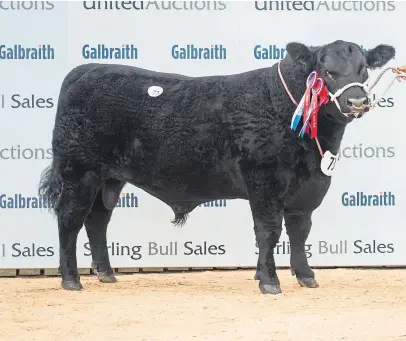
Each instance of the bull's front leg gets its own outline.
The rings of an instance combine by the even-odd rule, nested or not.
[[[285,212],[285,224],[290,243],[290,258],[292,274],[296,276],[298,282],[302,287],[313,288],[317,288],[319,285],[315,279],[315,275],[308,263],[305,250],[305,245],[312,226],[311,213],[305,214],[289,214]]]
[[[274,256],[274,249],[279,241],[282,229],[282,225],[284,212],[284,198],[286,191],[287,180],[286,182],[282,176],[278,176],[257,170],[249,179],[248,186],[248,195],[253,218],[255,224],[254,229],[259,252],[255,279],[259,281],[259,285],[260,291],[264,294],[281,294],[280,283],[276,271],[276,266]]]
[[[253,215],[255,224],[254,229],[257,243],[259,250],[255,280],[260,280],[259,285],[260,291],[264,294],[278,294],[282,293],[279,280],[276,271],[276,266],[274,256],[274,249],[279,241],[281,235],[283,211],[279,205],[272,206],[274,207],[270,207],[266,210],[268,214],[264,215],[258,213]]]

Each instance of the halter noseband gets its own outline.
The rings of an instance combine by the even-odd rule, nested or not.
[[[348,84],[340,89],[336,91],[335,95],[330,92],[329,91],[330,100],[334,102],[341,113],[347,117],[348,117],[348,114],[344,113],[341,109],[340,105],[337,99],[340,96],[348,89],[355,86],[362,87],[366,93],[368,98],[369,98],[370,94],[370,88],[368,87],[369,77],[365,83],[360,83],[356,82]]]

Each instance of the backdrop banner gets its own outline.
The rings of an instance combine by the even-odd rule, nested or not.
[[[382,43],[396,47],[396,58],[387,65],[394,66],[406,64],[406,48],[404,33],[406,3],[397,1],[246,1],[242,2],[224,1],[84,1],[66,2],[0,1],[0,116],[0,268],[56,268],[59,264],[57,219],[46,210],[46,204],[37,195],[40,173],[50,164],[52,156],[51,139],[60,87],[65,75],[73,68],[84,63],[106,63],[131,65],[151,70],[193,76],[226,75],[271,66],[285,56],[286,43],[296,41],[311,45],[318,45],[340,40],[353,41],[368,50]],[[405,128],[402,124],[406,100],[404,84],[396,83],[375,110],[349,125],[345,134],[331,187],[323,203],[313,214],[313,225],[306,248],[310,266],[383,266],[406,265],[406,233],[402,211],[405,207],[406,184],[402,167],[405,161]],[[108,245],[113,267],[191,267],[257,266],[257,251],[249,202],[242,200],[220,200],[203,204],[192,212],[185,226],[176,228],[169,222],[175,215],[170,208],[145,192],[128,184],[124,189],[108,229]],[[90,267],[91,255],[85,228],[79,234],[77,254],[79,267]],[[288,266],[290,249],[285,229],[275,252],[277,266]],[[392,74],[384,77],[374,90],[379,96],[391,80]],[[373,80],[380,70],[370,73]]]

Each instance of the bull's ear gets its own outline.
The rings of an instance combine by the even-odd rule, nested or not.
[[[296,42],[292,42],[287,44],[286,49],[288,54],[291,58],[294,61],[305,66],[310,66],[314,61],[314,53],[305,45],[301,43]]]
[[[381,44],[370,50],[365,52],[366,59],[369,67],[371,69],[381,68],[383,66],[395,57],[396,51],[394,47],[387,45]]]

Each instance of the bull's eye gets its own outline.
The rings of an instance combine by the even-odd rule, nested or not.
[[[325,74],[326,77],[332,79],[333,78],[329,71],[325,70],[324,74]]]

